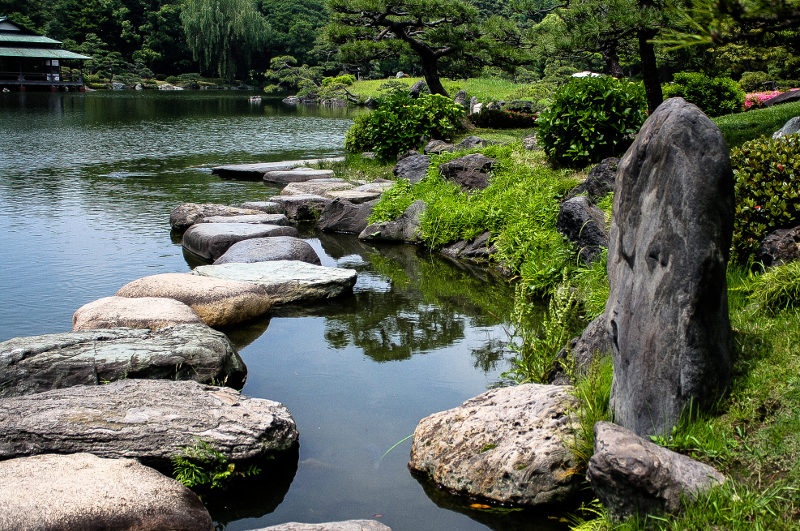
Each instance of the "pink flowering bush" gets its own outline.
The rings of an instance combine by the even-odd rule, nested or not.
[[[782,93],[780,92],[782,91],[775,90],[771,91],[747,93],[745,97],[744,105],[744,109],[748,110],[754,107],[758,108],[762,107],[763,103],[768,100]]]

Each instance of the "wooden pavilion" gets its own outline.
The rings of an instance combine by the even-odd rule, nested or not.
[[[90,57],[61,49],[61,42],[38,34],[20,25],[14,23],[4,16],[0,16],[0,91],[48,90],[53,91],[83,90],[84,86],[81,68],[83,62],[92,58]],[[63,65],[77,65],[76,69],[70,68],[68,72],[61,71]]]

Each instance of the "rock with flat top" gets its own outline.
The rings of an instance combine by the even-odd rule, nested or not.
[[[204,259],[212,261],[217,259],[229,249],[234,243],[251,238],[260,238],[276,236],[299,236],[296,228],[288,226],[265,224],[237,223],[201,223],[192,226],[183,235],[182,244],[183,248]]]
[[[288,220],[285,215],[281,213],[277,214],[260,213],[260,214],[225,216],[212,216],[204,218],[200,223],[237,223],[254,224],[281,225],[288,225]]]
[[[204,323],[195,311],[185,304],[174,299],[153,297],[137,298],[130,298],[113,296],[99,299],[86,304],[74,312],[72,320],[74,331],[123,327],[128,328],[137,328],[158,329],[177,324],[190,323]]]
[[[609,511],[613,519],[617,520],[636,515],[667,513],[677,514],[681,512],[683,500],[696,500],[698,495],[725,481],[724,476],[712,467],[657,445],[620,426],[607,422],[598,422],[594,427],[595,439],[594,453],[589,462],[587,476],[595,493]]]
[[[212,518],[197,495],[177,481],[132,459],[104,459],[85,452],[67,455],[47,454],[0,461],[0,529],[19,530],[52,530],[75,531],[93,529],[169,529],[177,531],[212,531],[213,525]]]
[[[434,414],[420,421],[414,433],[409,466],[411,470],[422,474],[449,491],[495,502],[531,506],[562,503],[574,497],[582,490],[582,475],[578,462],[566,446],[577,424],[571,415],[578,405],[571,386],[526,384],[490,390],[450,410]]]
[[[356,204],[350,201],[340,198],[334,200],[326,206],[320,215],[316,225],[318,229],[327,232],[358,234],[366,228],[368,219],[377,201]]]
[[[323,196],[332,191],[349,190],[355,188],[354,185],[340,178],[325,178],[323,179],[317,179],[309,181],[289,183],[282,190],[280,195],[284,196],[293,195],[318,195]]]
[[[296,222],[301,222],[316,221],[324,209],[333,199],[324,196],[313,194],[297,194],[299,195],[279,196],[273,196],[270,201],[280,204],[289,219]]]
[[[321,263],[319,256],[310,244],[302,239],[286,236],[275,236],[277,237],[248,239],[234,244],[228,251],[215,261],[214,264],[237,263],[249,263],[279,260],[297,260],[317,265]]]
[[[128,379],[97,386],[77,386],[4,399],[0,414],[0,460],[46,453],[72,453],[87,452],[103,458],[131,458],[157,466],[167,466],[171,457],[181,453],[183,448],[196,445],[198,438],[233,462],[261,458],[293,448],[298,439],[296,425],[288,410],[281,404],[270,400],[246,397],[231,388],[206,385],[191,381],[145,380]]]
[[[361,240],[367,240],[404,242],[415,243],[420,241],[419,232],[422,216],[425,212],[426,206],[423,200],[417,200],[407,207],[401,216],[394,220],[374,223],[366,227],[357,237]]]
[[[170,217],[170,224],[173,229],[179,231],[185,230],[195,223],[202,222],[204,218],[214,216],[228,216],[260,214],[260,211],[252,208],[243,208],[217,204],[208,204],[187,203],[176,206],[171,212]]]
[[[357,277],[357,271],[350,269],[318,266],[298,261],[280,260],[276,261],[241,264],[230,263],[226,264],[202,266],[196,267],[192,274],[205,278],[211,278],[228,281],[251,283],[264,290],[275,304],[333,298],[351,292]]]
[[[200,276],[189,273],[164,273],[145,277],[130,282],[117,291],[116,296],[123,297],[163,297],[175,299],[191,307],[207,325],[217,327],[239,323],[264,314],[272,305],[271,299],[264,289],[255,284]]]
[[[250,201],[242,204],[242,208],[254,209],[265,213],[276,214],[283,214],[283,209],[281,205],[277,203],[270,201]]]
[[[344,157],[334,157],[330,158],[285,161],[240,164],[227,165],[214,167],[210,170],[221,178],[247,180],[262,180],[266,172],[271,171],[284,171],[308,166],[324,162],[339,162],[344,161]]]
[[[227,336],[202,324],[184,324],[157,330],[117,328],[14,338],[0,343],[0,397],[18,396],[78,385],[97,385],[121,379],[147,379],[194,380],[204,383],[216,382],[238,388],[242,387],[246,378],[246,368]]]
[[[268,183],[281,184],[285,184],[297,182],[302,182],[317,179],[326,179],[334,177],[334,170],[301,168],[296,168],[291,170],[278,170],[265,172],[263,176],[263,180]]]

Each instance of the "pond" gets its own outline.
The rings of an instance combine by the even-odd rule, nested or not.
[[[560,525],[547,515],[470,509],[470,500],[456,499],[413,477],[407,468],[410,435],[422,417],[457,405],[498,382],[508,365],[503,348],[511,294],[507,285],[483,271],[466,268],[406,245],[369,246],[352,237],[324,235],[304,226],[302,233],[322,257],[323,264],[356,269],[360,274],[352,295],[325,304],[284,308],[278,313],[228,332],[249,369],[244,394],[284,402],[296,420],[301,437],[297,460],[242,494],[208,501],[218,525],[227,529],[251,529],[290,521],[313,522],[375,518],[398,530],[543,529]],[[345,132],[352,121],[346,112],[286,107],[279,102],[249,103],[245,93],[172,93],[0,94],[0,246],[5,250],[0,277],[0,340],[71,330],[71,314],[85,303],[113,294],[122,284],[150,274],[190,270],[190,262],[169,230],[169,212],[183,202],[237,203],[265,199],[279,191],[256,182],[223,181],[210,173],[212,165],[341,155]]]

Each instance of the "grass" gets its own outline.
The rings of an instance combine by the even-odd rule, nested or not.
[[[454,96],[460,90],[465,90],[470,97],[474,96],[482,102],[518,99],[529,99],[530,84],[520,84],[497,78],[469,78],[471,79],[454,80],[442,79],[443,85],[450,95]],[[406,77],[356,81],[348,90],[364,99],[368,97],[375,98],[381,94],[381,89],[388,83],[392,84],[401,83],[410,88],[414,83],[425,80],[420,77]]]
[[[800,101],[798,101],[761,109],[756,109],[714,118],[713,120],[721,130],[729,146],[737,146],[746,141],[765,135],[770,136],[784,125],[791,118],[800,115]]]

